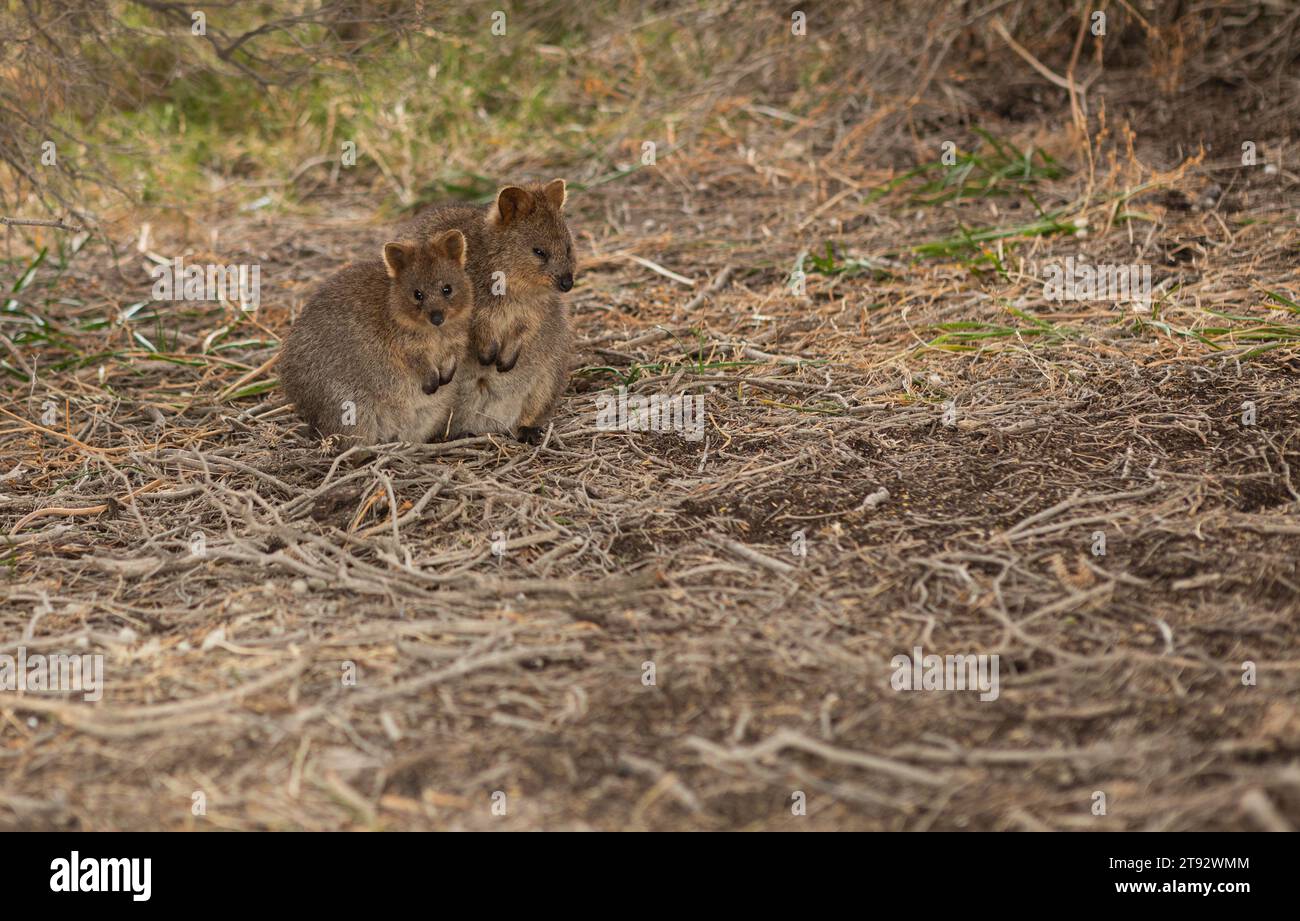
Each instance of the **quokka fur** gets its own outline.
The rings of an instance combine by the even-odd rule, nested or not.
[[[572,326],[561,294],[573,288],[575,264],[572,238],[563,213],[566,196],[565,180],[557,179],[543,185],[505,186],[488,207],[448,206],[426,212],[409,225],[406,232],[419,238],[459,229],[467,239],[469,276],[473,279],[475,297],[468,348],[455,387],[456,403],[449,429],[450,436],[503,433],[528,441],[538,440],[567,383],[573,343]]]
[[[410,241],[386,243],[381,258],[349,265],[323,283],[313,294],[284,344],[281,360],[281,383],[301,416],[323,436],[340,435],[345,444],[420,442],[444,436],[456,400],[452,383],[467,348],[474,293],[466,268],[466,237],[460,231],[451,229]]]

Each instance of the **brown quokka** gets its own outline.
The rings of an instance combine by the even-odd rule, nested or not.
[[[326,436],[341,435],[346,444],[421,442],[444,435],[455,400],[453,378],[467,346],[474,288],[465,270],[466,238],[459,230],[448,230],[416,242],[396,242],[385,244],[381,258],[347,266],[316,289],[282,348],[281,375],[283,386],[302,418]]]
[[[469,252],[468,271],[474,283],[475,304],[470,325],[470,343],[456,387],[456,407],[449,427],[452,436],[503,432],[529,442],[538,440],[567,383],[573,335],[567,310],[559,295],[574,287],[574,245],[562,211],[567,197],[564,179],[557,179],[543,185],[505,186],[485,209],[451,205],[422,214],[412,225],[413,232],[424,237],[454,228],[465,233]]]

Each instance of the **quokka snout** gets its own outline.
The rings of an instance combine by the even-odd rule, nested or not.
[[[372,444],[398,441],[421,442],[443,435],[454,410],[453,380],[468,346],[474,291],[466,270],[467,242],[463,232],[453,229],[383,245],[382,258],[349,265],[327,280],[314,292],[283,347],[281,373],[284,389],[304,420],[325,436],[337,435],[349,444]]]

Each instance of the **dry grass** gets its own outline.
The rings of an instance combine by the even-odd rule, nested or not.
[[[43,338],[8,348],[11,374],[0,420],[0,525],[8,535],[0,650],[102,653],[109,689],[97,705],[50,695],[0,697],[0,828],[1258,829],[1300,825],[1300,394],[1295,139],[1232,121],[1247,89],[1214,97],[1218,146],[1198,152],[1200,87],[1130,112],[1155,120],[1161,105],[1176,115],[1152,137],[1116,102],[1107,115],[1092,87],[1085,135],[1076,106],[1004,45],[998,87],[962,77],[987,73],[965,32],[933,29],[914,68],[869,84],[875,108],[827,91],[819,110],[792,115],[775,91],[748,96],[741,70],[708,86],[691,140],[653,166],[573,194],[572,222],[586,262],[573,303],[582,339],[574,380],[544,445],[483,439],[335,455],[305,436],[263,367],[321,275],[384,234],[356,189],[323,192],[330,213],[268,215],[156,226],[150,247],[198,261],[261,262],[264,306],[252,316],[224,304],[100,324],[143,298],[147,285],[129,220],[109,230],[117,250],[91,243],[64,268],[41,267],[22,302],[63,299]],[[946,138],[997,163],[974,122],[1018,152],[1040,145],[1061,168],[928,204],[951,173],[904,178],[902,164],[930,163]],[[1151,263],[1158,302],[1148,313],[1124,305],[1046,301],[1035,269],[1070,255],[1092,263]],[[594,398],[626,380],[634,394],[703,393],[706,437],[598,431]],[[921,644],[929,652],[1001,656],[1000,699],[890,689],[890,658]],[[1134,99],[1145,70],[1106,70],[1106,99]],[[1241,166],[1239,140],[1252,136],[1276,171]],[[874,32],[883,59],[908,59],[908,38]],[[513,169],[543,177],[554,167],[517,151]],[[1075,20],[1054,57],[1035,49],[1064,74]],[[608,175],[608,163],[579,163],[577,181]],[[791,792],[808,794],[808,816],[791,816]],[[647,268],[639,257],[694,280],[692,287]],[[802,256],[807,294],[786,283]],[[1242,662],[1258,665],[1258,685],[1242,686]],[[494,815],[492,794],[505,791],[509,813]],[[1107,815],[1093,815],[1093,793],[1107,794]]]

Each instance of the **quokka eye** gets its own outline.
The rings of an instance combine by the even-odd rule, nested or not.
[[[413,290],[414,299],[417,301],[423,301],[424,295],[422,291],[418,289]]]
[[[444,297],[449,297],[453,294],[453,289],[451,285],[447,284],[442,287],[442,293]]]
[[[544,261],[546,261],[549,257],[548,253],[542,249],[538,248],[534,248],[533,251],[535,255]]]

